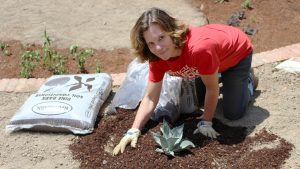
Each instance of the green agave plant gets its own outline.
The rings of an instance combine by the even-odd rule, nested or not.
[[[178,152],[195,146],[192,142],[186,139],[182,139],[183,135],[183,132],[184,124],[181,125],[172,129],[171,130],[167,122],[164,119],[163,124],[160,129],[162,133],[162,136],[160,132],[157,133],[151,132],[154,139],[156,143],[157,143],[162,147],[155,150],[157,152],[164,153],[168,155],[175,156],[174,152]]]

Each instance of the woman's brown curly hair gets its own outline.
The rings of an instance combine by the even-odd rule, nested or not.
[[[158,59],[158,57],[152,53],[151,52],[148,47],[143,36],[143,33],[148,30],[148,29],[151,24],[155,24],[159,25],[162,29],[168,33],[168,34],[172,39],[174,43],[177,48],[181,48],[184,44],[185,43],[186,35],[188,31],[188,26],[185,24],[181,23],[176,19],[172,17],[164,11],[158,8],[151,8],[143,13],[139,18],[132,29],[130,39],[131,37],[131,43],[134,50],[134,54],[136,54],[142,63],[143,62],[148,61],[152,61]]]

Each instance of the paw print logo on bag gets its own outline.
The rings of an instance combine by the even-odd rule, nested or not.
[[[91,90],[93,85],[86,83],[89,82],[93,81],[96,79],[94,78],[87,78],[86,82],[82,82],[82,77],[78,76],[74,76],[74,79],[78,81],[78,83],[76,83],[68,85],[68,86],[72,85],[72,87],[68,90],[71,91],[76,90],[82,88],[82,85],[86,86],[89,92]]]
[[[72,77],[74,78],[76,82],[74,83],[75,82],[72,83],[72,82],[70,77],[56,77],[52,79],[45,83],[45,86],[51,87],[43,91],[44,92],[50,92],[54,90],[58,87],[60,87],[67,88],[68,92],[80,89],[83,87],[86,87],[89,92],[90,92],[93,87],[93,85],[88,83],[91,82],[95,80],[95,77],[91,77],[86,79],[84,83],[83,81],[84,81],[82,77],[80,76],[76,76]],[[68,87],[71,86],[70,88]]]

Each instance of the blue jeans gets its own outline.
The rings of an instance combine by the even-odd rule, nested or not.
[[[252,53],[247,56],[247,57],[243,59],[235,66],[230,68],[223,72],[221,72],[221,76],[220,81],[223,85],[220,91],[222,92],[223,96],[223,112],[225,117],[230,120],[236,120],[240,118],[245,114],[248,104],[250,101],[253,94],[253,88],[251,90],[249,87],[249,82],[253,86],[252,77],[251,79],[250,73],[252,57]],[[206,92],[205,86],[200,78],[196,78],[195,82],[196,86],[197,97],[200,105],[203,105],[205,97],[205,90]]]

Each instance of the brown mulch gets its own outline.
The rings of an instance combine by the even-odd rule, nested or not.
[[[93,133],[86,136],[80,136],[70,147],[76,160],[80,160],[81,164],[80,168],[147,168],[151,169],[156,168],[238,168],[242,169],[249,168],[280,168],[286,158],[288,158],[293,147],[294,146],[275,135],[264,130],[256,134],[252,137],[246,137],[254,128],[238,127],[230,127],[223,124],[220,121],[214,120],[214,127],[221,135],[215,140],[199,135],[192,135],[198,120],[194,118],[187,118],[179,120],[175,126],[184,123],[184,137],[192,141],[197,147],[177,153],[175,157],[167,156],[154,151],[158,147],[149,131],[158,132],[161,125],[150,120],[142,132],[142,136],[139,138],[137,148],[132,148],[128,145],[123,154],[116,156],[112,156],[111,151],[121,138],[126,131],[131,125],[135,115],[134,111],[129,111],[119,110],[117,116],[109,116],[102,119]],[[275,144],[273,147],[264,147],[255,149],[255,146],[262,145],[271,145]],[[276,140],[280,142],[275,145]]]

